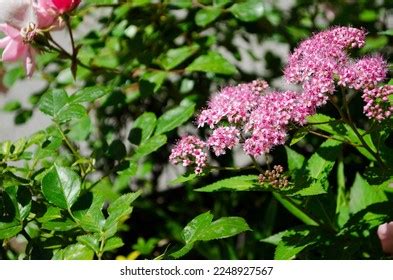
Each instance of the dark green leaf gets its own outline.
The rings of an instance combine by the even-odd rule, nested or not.
[[[187,46],[174,49],[170,49],[166,54],[159,58],[159,62],[162,67],[166,70],[170,70],[174,68],[180,64],[198,51],[199,47],[198,45],[193,45],[191,46]]]
[[[261,189],[260,185],[258,183],[258,176],[256,175],[248,175],[244,176],[238,176],[226,179],[220,180],[214,183],[204,187],[196,189],[195,191],[204,192],[227,191],[247,191],[254,190],[259,188]]]
[[[70,101],[74,103],[91,102],[92,102],[101,97],[110,93],[111,89],[107,87],[99,86],[95,86],[91,87],[87,87],[82,89],[78,91],[70,97]]]
[[[196,13],[195,17],[195,21],[198,26],[204,27],[215,20],[219,17],[221,13],[221,9],[220,8],[212,7],[207,7],[202,9],[201,9]]]
[[[207,229],[200,234],[198,239],[202,241],[206,241],[218,239],[227,238],[238,234],[242,232],[250,230],[249,226],[243,218],[237,217],[225,217],[217,220],[211,223]]]
[[[264,6],[263,1],[257,0],[248,0],[242,3],[237,3],[230,7],[229,10],[235,17],[243,21],[248,22],[255,21],[259,19],[264,13]]]
[[[135,153],[132,158],[134,160],[138,160],[145,156],[146,156],[154,152],[164,145],[165,145],[167,141],[167,137],[164,135],[155,135],[149,139],[143,144],[138,147],[135,152]]]
[[[46,174],[42,181],[42,190],[45,197],[49,202],[61,208],[66,209],[70,209],[77,199],[79,195],[81,188],[81,182],[79,176],[72,170],[66,167],[62,167],[54,165],[52,169]]]
[[[365,179],[360,176],[360,174],[356,174],[356,177],[350,193],[349,209],[351,213],[356,213],[364,209],[368,206],[377,203],[387,201],[387,197],[381,188],[375,187],[370,186]]]
[[[312,227],[300,227],[300,228],[288,230],[282,235],[281,240],[278,244],[276,249],[274,259],[277,260],[287,260],[295,258],[297,254],[304,250],[306,248],[317,242],[317,238],[318,236],[316,228]]]
[[[203,55],[194,60],[186,69],[187,71],[192,72],[198,71],[201,72],[214,73],[226,75],[233,75],[237,73],[237,69],[222,56],[218,53],[210,51],[207,55]]]
[[[153,133],[156,126],[157,119],[154,113],[149,112],[145,112],[140,116],[136,119],[129,134],[129,138],[130,142],[136,145],[139,145],[146,142],[150,137]]]
[[[157,122],[157,126],[155,134],[162,134],[166,132],[170,131],[186,122],[193,114],[195,110],[195,103],[191,102],[185,99],[179,106],[166,112],[159,118]]]
[[[103,252],[110,251],[120,248],[123,246],[124,246],[124,244],[121,238],[117,237],[113,237],[109,239],[105,242],[105,245],[103,249]]]

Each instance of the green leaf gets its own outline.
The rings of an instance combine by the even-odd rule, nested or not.
[[[328,177],[335,163],[337,157],[341,148],[341,142],[332,139],[328,139],[323,143],[311,157],[307,162],[304,169],[298,171],[297,175],[295,177],[295,184],[297,188],[301,189],[294,194],[296,195],[307,196],[312,195],[316,195],[326,193],[329,185],[328,181]]]
[[[16,111],[20,109],[21,109],[22,105],[21,105],[20,101],[16,100],[11,100],[4,104],[3,108],[1,109],[6,112],[11,112]]]
[[[130,193],[123,195],[110,204],[108,208],[108,217],[105,223],[104,228],[106,232],[106,238],[112,236],[116,231],[119,222],[127,218],[131,214],[133,207],[131,207],[131,203],[142,194],[140,191],[135,193]]]
[[[102,208],[104,207],[105,201],[105,197],[100,193],[94,193],[93,195],[93,199],[92,203],[90,207],[86,213],[82,213],[81,217],[79,218],[79,222],[82,228],[87,232],[101,233],[103,229],[105,222],[105,218],[102,212]]]
[[[68,218],[59,218],[61,219],[57,219],[51,220],[42,224],[42,228],[52,231],[68,231],[78,227],[78,224],[77,224],[72,220]]]
[[[59,111],[56,115],[55,119],[59,121],[60,122],[65,122],[74,119],[80,119],[86,116],[87,114],[86,110],[82,105],[78,104],[67,104],[66,106]]]
[[[70,209],[77,199],[79,195],[81,188],[81,182],[79,176],[72,170],[70,168],[57,166],[56,163],[51,170],[46,174],[42,181],[42,191],[46,199],[51,203],[61,208],[66,209]]]
[[[5,87],[10,88],[15,84],[15,82],[23,78],[25,75],[24,69],[21,67],[14,67],[16,68],[9,69],[8,68],[3,77],[3,83]]]
[[[239,176],[233,177],[226,179],[220,180],[216,182],[201,188],[196,189],[195,191],[202,192],[228,191],[247,191],[254,190],[262,187],[258,184],[258,176],[256,175],[246,175],[244,176]]]
[[[92,123],[89,117],[90,116],[85,116],[80,119],[75,122],[76,123],[71,124],[71,128],[68,134],[67,134],[69,138],[75,141],[81,141],[86,140],[92,131]]]
[[[157,92],[161,87],[167,77],[167,72],[163,71],[156,71],[152,72],[148,72],[144,73],[139,82],[140,88],[141,93],[145,96],[148,96],[152,94]]]
[[[130,142],[136,145],[140,145],[141,143],[145,143],[150,137],[153,133],[156,126],[157,119],[154,113],[149,112],[145,112],[140,116],[134,122],[128,138]]]
[[[285,145],[285,149],[287,154],[288,167],[289,171],[293,171],[298,170],[302,168],[305,161],[305,157],[302,155],[293,150],[286,146]]]
[[[292,138],[290,143],[289,145],[291,146],[295,144],[304,138],[309,132],[308,128],[301,128],[297,130]]]
[[[189,222],[183,230],[182,233],[183,238],[186,243],[191,243],[201,239],[200,238],[205,230],[210,226],[213,219],[213,215],[209,211],[199,215]]]
[[[360,174],[356,174],[356,177],[353,185],[351,188],[350,194],[349,209],[351,213],[356,213],[364,209],[368,206],[378,203],[387,201],[387,197],[383,190],[377,187],[373,187],[368,184],[366,180],[361,177]]]
[[[83,244],[78,243],[69,246],[64,249],[63,250],[63,260],[93,260],[94,256],[94,251],[85,245]]]
[[[249,22],[255,21],[262,17],[264,13],[264,8],[263,1],[257,0],[248,0],[242,3],[237,3],[233,5],[229,8],[229,10],[234,16],[242,21]]]
[[[275,253],[274,260],[287,260],[295,258],[298,253],[317,242],[318,233],[317,228],[311,227],[300,227],[298,228],[292,229],[285,232],[282,236],[276,248]]]
[[[92,102],[110,93],[111,92],[111,88],[102,86],[93,86],[91,87],[87,87],[80,90],[75,93],[70,97],[70,101],[74,103],[91,102]]]
[[[52,117],[56,120],[60,122],[64,122],[73,119],[78,119],[84,117],[86,114],[86,109],[82,105],[78,104],[74,104],[72,103],[64,90],[51,90],[43,95],[39,103],[39,109],[44,113]]]
[[[274,192],[273,191],[273,196],[292,214],[307,225],[317,225],[317,222],[310,218],[308,214],[304,213],[299,206],[300,204],[301,206],[302,202],[291,198],[291,200],[285,199],[285,197],[278,193]]]
[[[58,112],[62,110],[67,104],[69,101],[69,99],[65,90],[59,89],[55,89],[57,90],[53,90],[49,91],[43,95],[39,103],[39,109],[44,113],[50,116],[55,118],[57,116]]]
[[[220,8],[212,7],[208,7],[201,9],[196,13],[195,17],[195,21],[198,26],[204,27],[215,20],[219,17],[222,11]]]
[[[237,73],[237,69],[220,54],[212,51],[210,51],[207,55],[203,55],[194,60],[186,69],[189,72],[197,72],[195,71],[203,72],[220,74],[227,75],[233,75]]]
[[[103,249],[103,252],[110,251],[120,248],[123,246],[124,246],[124,244],[121,238],[117,237],[113,237],[109,239],[105,242],[105,245]]]
[[[307,118],[309,123],[319,123],[312,126],[316,128],[328,133],[332,135],[337,139],[346,142],[352,143],[358,151],[370,160],[376,160],[372,154],[368,150],[363,147],[363,145],[356,134],[349,125],[345,124],[340,120],[337,120],[325,115],[321,114],[316,114]],[[364,130],[358,128],[359,133],[364,136],[363,138],[369,147],[376,153],[376,148],[372,141],[371,135],[366,134]]]
[[[378,32],[379,35],[382,35],[393,36],[393,29],[388,29],[390,30],[381,31],[383,32]]]
[[[185,99],[179,106],[166,112],[159,118],[157,122],[157,126],[155,134],[162,134],[172,130],[178,127],[184,123],[191,118],[194,113],[195,109],[195,103],[191,102]]]
[[[191,8],[193,3],[192,2],[194,1],[190,0],[169,0],[169,4],[180,8]]]
[[[167,141],[167,137],[164,135],[155,135],[137,148],[135,151],[135,153],[132,157],[133,160],[138,160],[145,156],[146,156],[154,152],[164,145],[165,145]]]
[[[182,248],[175,252],[170,255],[175,258],[179,258],[189,252],[193,247],[193,243],[200,241],[209,241],[214,239],[218,239],[230,237],[245,231],[250,230],[248,225],[242,218],[238,217],[227,217],[219,219],[213,222],[213,215],[209,211],[199,215],[189,222],[183,230],[182,232],[182,236],[186,244]]]
[[[88,247],[94,251],[96,253],[98,253],[100,248],[100,241],[97,235],[84,235],[82,236],[78,236],[77,239],[78,242]]]
[[[199,46],[197,45],[190,45],[192,46],[188,46],[172,49],[171,49],[165,54],[160,57],[158,63],[166,70],[170,70],[174,68],[183,62],[194,54],[199,50]]]
[[[250,230],[249,226],[243,218],[237,217],[225,217],[217,220],[211,223],[208,228],[199,235],[199,240],[204,241],[226,238],[236,235],[242,232]]]

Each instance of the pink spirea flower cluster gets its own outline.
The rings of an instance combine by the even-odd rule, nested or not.
[[[245,140],[244,147],[244,151],[248,154],[254,156],[258,156],[269,152],[274,146],[284,144],[287,136],[287,127],[289,123],[293,123],[304,124],[306,121],[306,117],[311,114],[310,108],[304,103],[300,94],[292,91],[287,91],[285,92],[272,92],[261,96],[260,102],[257,108],[251,113],[248,121],[245,126],[244,131],[251,136]]]
[[[213,130],[206,142],[198,138],[186,138],[178,143],[172,151],[171,158],[173,162],[180,158],[184,158],[183,165],[193,164],[197,167],[196,172],[200,174],[202,166],[206,166],[208,150],[210,149],[218,156],[240,144],[247,155],[256,157],[268,152],[275,146],[286,143],[288,126],[292,124],[305,125],[307,116],[314,114],[318,108],[326,103],[330,95],[334,94],[337,86],[362,91],[362,97],[365,103],[364,112],[368,118],[381,121],[391,116],[393,109],[387,97],[393,93],[393,86],[378,86],[387,76],[387,62],[379,55],[365,57],[355,61],[350,58],[347,51],[352,48],[360,48],[364,46],[366,33],[364,30],[350,27],[337,27],[315,34],[310,38],[302,42],[289,58],[288,63],[284,70],[285,77],[291,83],[301,84],[303,89],[300,93],[291,91],[281,92],[275,91],[267,92],[268,84],[264,81],[254,81],[249,83],[226,87],[222,89],[210,99],[207,106],[197,117],[197,123],[198,127],[208,126]],[[195,145],[200,148],[203,146],[203,164],[193,162],[196,158],[193,153]]]
[[[59,18],[61,14],[68,12],[74,9],[80,4],[81,0],[20,0],[16,1],[0,0],[0,30],[5,36],[0,41],[0,48],[4,49],[2,56],[2,61],[7,62],[14,62],[18,60],[22,60],[24,64],[26,73],[29,77],[33,75],[35,65],[34,60],[35,51],[31,44],[37,34],[60,26]]]
[[[367,117],[380,121],[385,119],[390,116],[392,109],[386,102],[381,106],[379,95],[386,93],[386,89],[378,89],[378,83],[382,82],[386,77],[387,73],[387,62],[379,55],[364,57],[354,62],[348,55],[347,50],[353,48],[360,48],[364,46],[366,33],[364,30],[350,27],[338,27],[315,34],[310,38],[302,42],[290,57],[284,72],[286,78],[289,82],[303,85],[303,97],[304,101],[311,110],[316,110],[316,108],[326,103],[330,95],[334,94],[337,85],[352,89],[364,91],[363,97],[365,102],[364,111]]]
[[[177,164],[181,163],[184,167],[191,166],[195,166],[195,174],[200,174],[203,170],[206,165],[207,159],[208,157],[206,151],[207,144],[195,136],[189,135],[181,138],[172,150],[171,154],[169,159],[172,164]]]
[[[239,124],[245,122],[248,118],[252,110],[253,110],[258,106],[260,98],[260,93],[268,87],[268,84],[264,81],[253,81],[255,82],[241,84],[224,88],[215,96],[210,100],[206,109],[201,112],[197,118],[197,123],[200,128],[207,124],[210,128],[214,128],[220,121],[225,120],[231,124]]]
[[[232,126],[228,127],[220,127],[215,129],[207,140],[207,144],[214,152],[216,156],[217,156],[221,155],[226,153],[226,149],[231,149],[236,146],[239,142],[240,132],[236,127]]]
[[[339,27],[324,31],[316,34],[310,38],[302,42],[290,57],[287,65],[284,71],[285,76],[288,81],[292,83],[301,83],[303,87],[308,107],[317,107],[326,103],[330,94],[334,94],[335,84],[334,78],[349,61],[346,51],[348,49],[363,46],[365,41],[365,34],[364,30],[348,27]]]
[[[182,163],[187,166],[192,164],[196,166],[195,173],[200,173],[202,167],[206,164],[208,148],[212,150],[216,156],[225,154],[226,150],[233,149],[237,144],[242,144],[244,152],[252,156],[258,156],[268,152],[275,146],[285,143],[287,132],[287,128],[290,123],[297,123],[301,125],[306,122],[306,117],[312,113],[309,107],[303,102],[301,94],[292,91],[280,92],[265,92],[269,85],[264,81],[253,81],[253,82],[224,88],[210,100],[206,109],[201,111],[197,119],[198,126],[208,125],[213,131],[205,142],[194,136],[187,136],[182,138],[173,149],[170,158],[172,163]],[[203,153],[202,162],[198,157]]]

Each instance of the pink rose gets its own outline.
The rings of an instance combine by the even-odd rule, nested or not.
[[[393,255],[393,222],[388,222],[390,223],[386,223],[379,226],[378,229],[377,233],[381,243],[383,251],[386,253],[391,254]]]
[[[19,60],[23,60],[27,76],[31,77],[34,71],[34,64],[35,66],[34,59],[33,54],[34,54],[33,50],[30,45],[25,43],[20,31],[12,26],[3,22],[0,26],[0,31],[4,33],[6,36],[0,40],[0,48],[4,48],[2,56],[2,61],[13,62]]]
[[[65,13],[69,12],[73,10],[80,4],[81,0],[51,0],[54,7],[56,9],[61,13]]]

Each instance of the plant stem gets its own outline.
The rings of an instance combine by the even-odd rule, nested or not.
[[[64,133],[62,130],[60,125],[56,122],[53,122],[60,133],[63,139],[67,146],[70,150],[74,156],[77,160],[83,159],[83,158],[76,149],[68,138]],[[82,177],[84,177],[86,173],[82,163],[79,162],[78,164],[80,168]]]
[[[353,121],[349,110],[349,106],[343,91],[343,104],[345,109],[346,115],[343,120],[349,125],[360,141],[365,149],[376,159],[381,166],[385,166],[385,165],[380,156],[378,152],[374,152],[371,148],[365,141],[363,137],[359,132]]]

